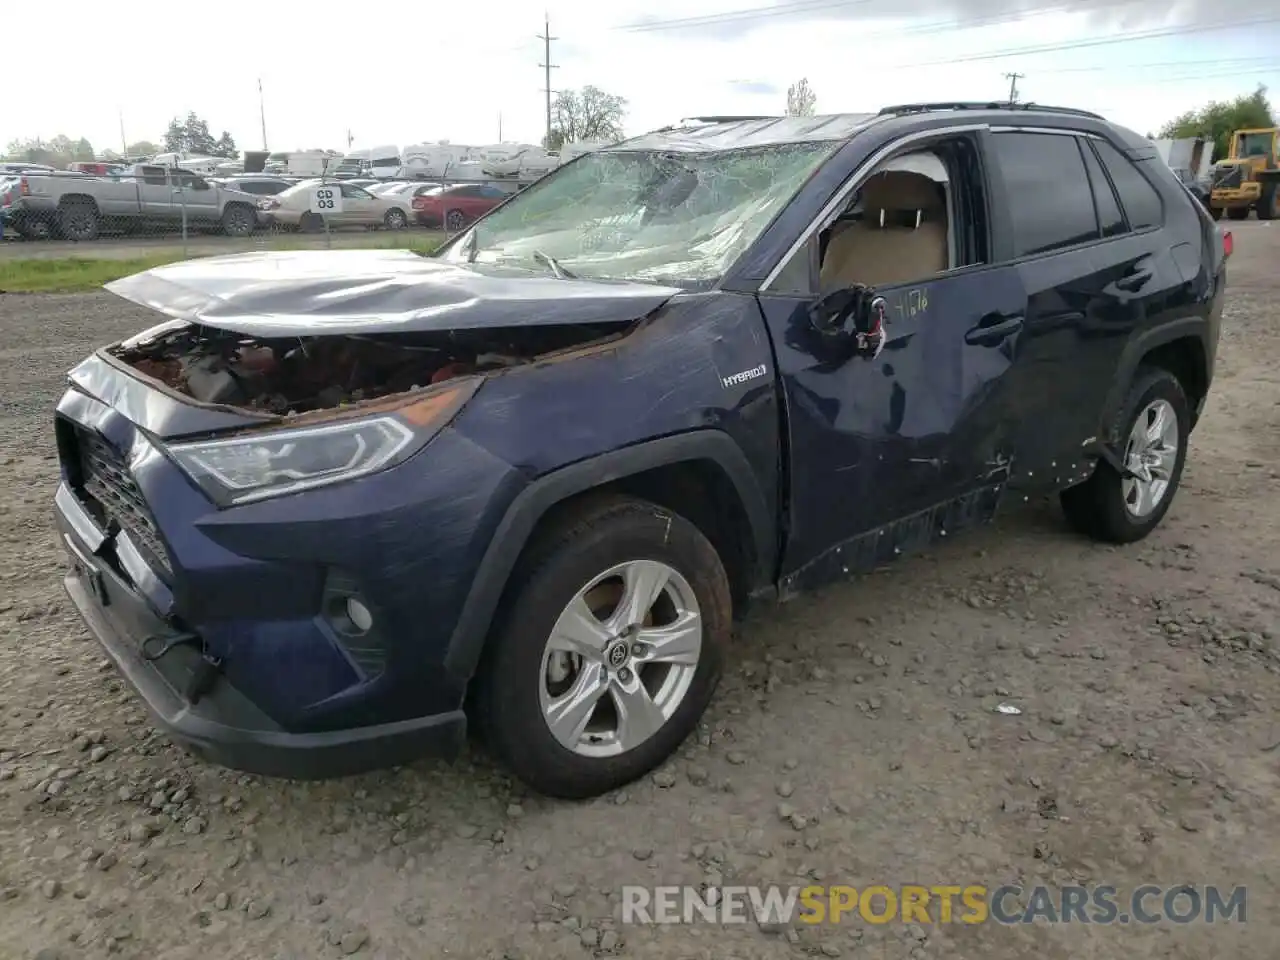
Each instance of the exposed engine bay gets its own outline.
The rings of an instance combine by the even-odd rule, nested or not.
[[[147,340],[136,338],[106,351],[145,375],[202,402],[236,406],[282,416],[338,407],[418,389],[456,377],[503,370],[552,354],[611,337],[626,328],[620,324],[545,326],[450,331],[435,333],[368,335],[335,335],[300,338],[258,339],[190,323]]]

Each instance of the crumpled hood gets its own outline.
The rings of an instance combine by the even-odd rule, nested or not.
[[[107,291],[177,319],[256,337],[277,337],[438,331],[471,328],[628,322],[644,317],[678,293],[678,289],[644,283],[565,280],[521,270],[478,265],[457,265],[422,257],[406,250],[347,250],[252,253],[197,259],[159,267],[106,284]]]

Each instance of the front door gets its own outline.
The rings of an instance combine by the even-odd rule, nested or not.
[[[818,293],[761,292],[761,310],[772,337],[788,422],[789,526],[783,580],[799,588],[888,560],[960,527],[990,518],[1007,479],[1018,412],[1009,391],[1028,299],[1016,267],[990,264],[986,222],[954,227],[964,211],[984,211],[976,163],[952,169],[950,181],[936,186],[945,203],[950,258],[917,278],[870,284],[887,303],[883,349],[875,356],[857,355],[840,339],[817,333],[811,319]],[[895,239],[890,233],[866,243],[868,270]],[[856,276],[861,258],[853,247],[849,270]],[[960,155],[942,145],[935,157]],[[879,216],[863,202],[862,218]]]
[[[951,503],[991,482],[999,484],[1007,473],[1013,410],[1004,388],[1017,351],[1018,322],[1027,301],[1015,269],[997,267],[923,279],[917,283],[877,289],[889,304],[883,351],[873,359],[848,355],[828,344],[810,328],[811,301],[764,294],[759,301],[775,342],[778,371],[783,387],[789,428],[791,526],[786,568],[793,571],[819,558],[827,550],[915,514]],[[890,556],[907,546],[891,534],[885,546]],[[877,545],[872,562],[886,560]]]

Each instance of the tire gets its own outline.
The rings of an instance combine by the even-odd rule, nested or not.
[[[386,229],[391,230],[401,230],[406,228],[408,224],[408,219],[404,211],[397,208],[392,208],[386,212],[383,219],[383,223]]]
[[[1127,504],[1134,491],[1110,464],[1101,460],[1088,481],[1063,491],[1060,498],[1067,520],[1077,531],[1100,541],[1121,544],[1131,543],[1143,539],[1157,527],[1170,507],[1178,488],[1185,461],[1191,422],[1189,403],[1179,381],[1168,370],[1141,366],[1117,417],[1115,435],[1125,444],[1120,457],[1128,465],[1133,450],[1134,435],[1140,421],[1147,424],[1154,408],[1163,405],[1165,415],[1174,417],[1170,429],[1176,442],[1172,465],[1164,468],[1166,482],[1153,508],[1146,512],[1134,511]]]
[[[460,210],[455,209],[447,212],[445,218],[444,224],[447,231],[454,232],[458,232],[464,229],[467,223],[467,216]]]
[[[1224,209],[1210,206],[1208,209],[1210,215],[1213,220],[1217,221],[1222,219],[1224,213]]]
[[[251,236],[256,228],[256,211],[244,204],[237,203],[226,206],[222,218],[222,232],[229,237],[244,237]]]
[[[324,228],[324,219],[319,215],[313,212],[307,212],[300,217],[298,228],[300,232],[309,233],[322,231]]]
[[[1227,208],[1226,213],[1227,217],[1232,220],[1239,221],[1246,220],[1252,210],[1248,207],[1241,207],[1239,208]]]
[[[481,665],[473,709],[477,727],[498,759],[530,787],[546,795],[566,799],[592,798],[637,779],[664,761],[692,733],[716,689],[730,635],[732,602],[726,572],[713,546],[694,525],[677,515],[646,501],[613,497],[589,502],[533,544],[519,562]],[[557,659],[549,644],[557,623],[581,594],[595,609],[595,617],[609,614],[624,591],[621,582],[592,584],[621,565],[637,569],[674,571],[651,610],[656,620],[696,610],[699,633],[682,634],[692,644],[701,640],[693,663],[666,665],[653,661],[644,666],[629,658],[652,627],[592,649],[599,656]],[[611,714],[615,737],[563,723],[559,739],[543,711],[554,708],[552,684],[572,687],[594,677],[605,679],[604,692],[582,719],[607,726]],[[648,735],[628,748],[618,704],[626,684],[647,690],[647,704],[661,706]],[[598,639],[610,631],[594,629],[590,635]],[[566,675],[554,677],[554,667]]]
[[[60,206],[58,221],[58,232],[68,240],[79,242],[88,242],[97,238],[100,224],[97,208],[90,200],[72,200]]]
[[[1268,184],[1263,187],[1262,196],[1257,206],[1256,211],[1259,220],[1271,220],[1277,217],[1277,189],[1275,184]]]

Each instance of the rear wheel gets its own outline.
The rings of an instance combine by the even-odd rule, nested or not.
[[[97,208],[90,200],[73,200],[63,204],[59,210],[58,229],[62,236],[69,240],[80,242],[92,241],[98,237],[100,223]]]
[[[1180,382],[1168,371],[1157,368],[1141,368],[1117,419],[1115,436],[1125,438],[1120,460],[1133,476],[1123,476],[1105,461],[1099,463],[1090,479],[1061,493],[1061,502],[1068,520],[1074,528],[1098,540],[1116,543],[1130,543],[1146,537],[1164,519],[1179,485],[1190,431],[1190,409]]]
[[[730,630],[731,602],[727,577],[715,549],[693,524],[651,503],[627,498],[611,498],[592,503],[541,539],[520,562],[512,582],[519,585],[491,641],[479,678],[475,712],[478,725],[499,759],[532,788],[552,796],[577,799],[598,795],[636,779],[665,760],[695,728],[717,685]]]
[[[229,237],[246,237],[252,234],[256,225],[256,214],[253,209],[243,204],[232,204],[225,208],[222,219],[222,230]]]
[[[1249,207],[1239,207],[1237,208],[1230,208],[1226,210],[1226,214],[1229,219],[1239,221],[1247,219],[1251,211]]]
[[[1223,209],[1210,206],[1208,209],[1211,218],[1216,221],[1222,219],[1224,213]]]
[[[389,230],[400,230],[406,228],[408,224],[408,220],[406,214],[401,210],[397,208],[393,208],[388,210],[383,219],[384,226]]]
[[[321,216],[313,212],[307,212],[300,217],[299,226],[300,232],[317,232],[324,229],[324,221]]]
[[[460,210],[451,210],[446,213],[445,223],[446,229],[452,232],[459,232],[466,226],[467,218],[465,214]]]

